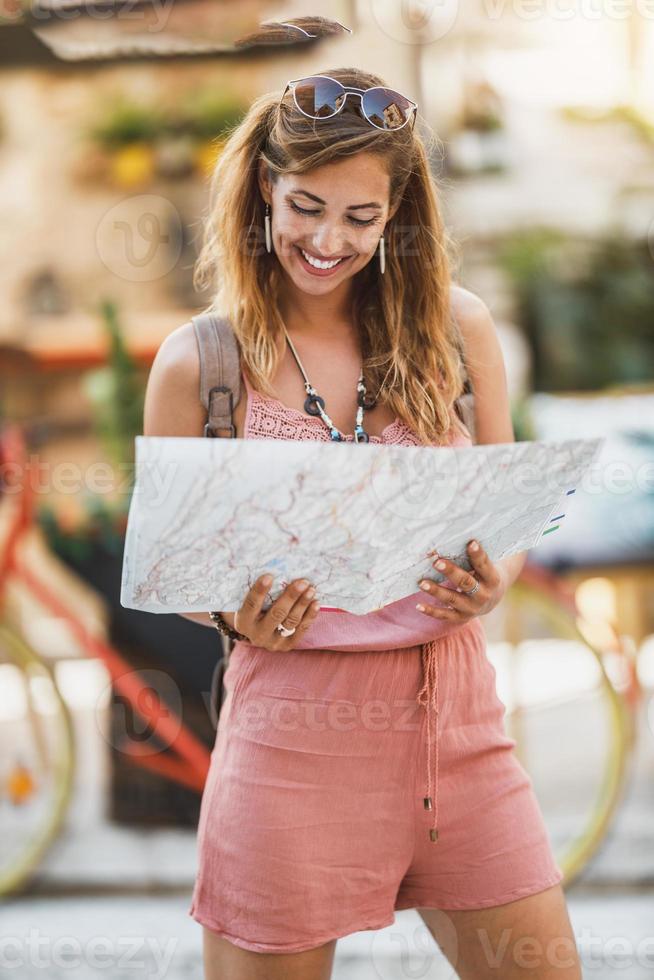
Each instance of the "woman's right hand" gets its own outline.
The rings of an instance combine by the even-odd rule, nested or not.
[[[320,609],[320,603],[313,600],[316,591],[306,579],[298,579],[291,582],[271,605],[262,613],[262,607],[272,582],[264,583],[265,576],[260,576],[246,594],[243,604],[234,616],[234,628],[245,636],[254,645],[271,650],[287,651],[299,646],[304,634],[314,622]],[[279,623],[290,629],[295,627],[295,633],[285,638],[276,628]]]

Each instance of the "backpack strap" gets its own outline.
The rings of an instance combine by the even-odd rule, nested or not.
[[[200,400],[208,413],[203,435],[210,437],[237,437],[233,419],[233,412],[240,399],[241,384],[240,371],[240,354],[237,341],[229,320],[210,312],[196,315],[192,317],[200,358]]]
[[[228,319],[210,312],[195,315],[191,318],[194,328],[200,359],[200,400],[207,412],[207,418],[203,434],[207,437],[237,437],[232,412],[240,399],[241,384],[240,365],[240,353],[234,333]],[[209,708],[212,722],[217,730],[220,713],[226,692],[223,680],[234,644],[233,640],[221,635],[222,657],[217,661],[212,674]]]

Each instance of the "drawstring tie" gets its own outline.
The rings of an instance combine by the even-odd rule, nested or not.
[[[438,649],[436,641],[432,640],[421,645],[421,659],[423,674],[423,684],[417,696],[417,702],[425,707],[427,718],[427,795],[423,797],[424,809],[433,811],[433,821],[429,832],[430,840],[435,843],[438,839],[438,781],[439,747],[438,722],[439,715],[438,698]],[[432,799],[432,710],[434,715],[435,736],[434,757],[434,790]]]

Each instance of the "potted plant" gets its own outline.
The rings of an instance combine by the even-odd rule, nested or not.
[[[197,173],[203,176],[211,171],[228,133],[242,118],[244,110],[242,103],[230,94],[200,91],[175,104],[166,106],[151,106],[131,101],[122,96],[109,105],[101,119],[89,128],[90,144],[83,159],[78,162],[76,173],[80,179],[108,179],[117,186],[127,188],[147,186],[157,179],[183,179]]]

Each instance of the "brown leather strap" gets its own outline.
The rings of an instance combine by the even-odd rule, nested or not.
[[[233,419],[233,412],[240,399],[241,384],[239,348],[229,320],[212,313],[203,313],[192,317],[200,358],[200,399],[208,413],[204,431],[205,436],[218,437],[237,437]]]

